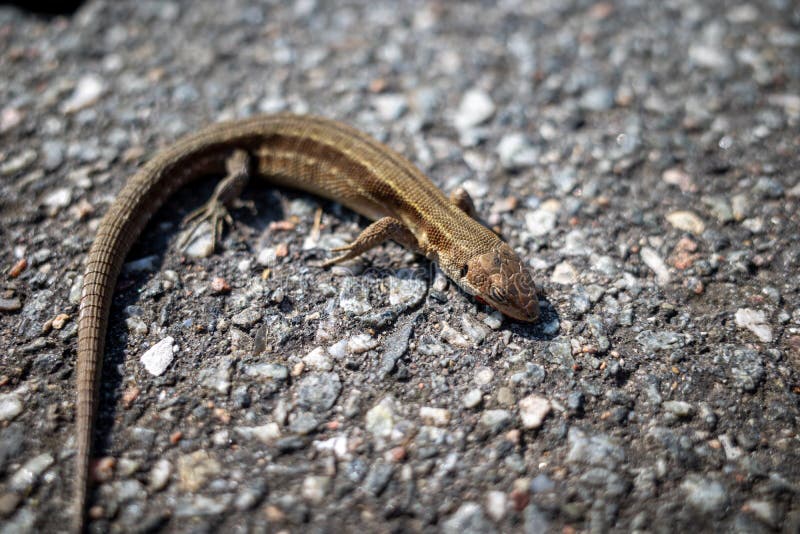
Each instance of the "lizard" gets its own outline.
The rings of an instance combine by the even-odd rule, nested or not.
[[[327,267],[355,257],[390,239],[435,261],[443,272],[463,290],[515,320],[535,323],[540,315],[537,293],[531,273],[508,244],[478,220],[471,197],[460,187],[447,198],[424,174],[400,154],[371,137],[343,123],[312,116],[275,114],[212,124],[182,138],[160,152],[128,180],[100,222],[86,262],[79,307],[76,382],[77,389],[76,414],[77,449],[75,461],[74,529],[77,533],[86,529],[91,455],[101,369],[113,291],[125,257],[153,214],[178,189],[198,177],[225,174],[207,204],[189,217],[212,222],[212,250],[225,222],[233,222],[228,212],[252,175],[262,177],[276,185],[303,190],[339,203],[374,221],[347,245],[332,250],[340,254],[322,264]]]

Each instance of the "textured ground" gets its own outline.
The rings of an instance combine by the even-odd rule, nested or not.
[[[192,258],[177,248],[181,219],[210,194],[213,177],[172,200],[134,248],[115,295],[102,393],[93,530],[197,532],[226,531],[658,531],[797,531],[800,527],[800,444],[798,440],[800,339],[800,10],[788,0],[753,2],[505,1],[496,6],[460,2],[256,3],[226,2],[88,2],[73,15],[48,19],[0,5],[0,229],[3,273],[0,300],[0,532],[57,531],[67,524],[72,475],[76,314],[82,265],[97,223],[126,178],[159,148],[209,121],[283,110],[309,112],[348,121],[412,158],[445,191],[463,183],[478,200],[479,210],[530,263],[543,290],[544,321],[533,328],[504,320],[459,291],[429,264],[390,244],[371,253],[351,273],[314,267],[326,247],[354,236],[365,222],[337,205],[253,183],[244,194],[256,207],[237,209],[218,255]],[[158,343],[177,346],[173,360],[159,377],[147,371],[139,358]],[[322,207],[320,237],[309,237]]]

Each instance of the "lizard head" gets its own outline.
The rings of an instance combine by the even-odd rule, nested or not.
[[[472,257],[461,270],[460,285],[475,296],[478,300],[490,305],[509,317],[526,322],[536,322],[540,315],[537,293],[531,274],[519,257],[506,243],[500,241],[488,252]]]

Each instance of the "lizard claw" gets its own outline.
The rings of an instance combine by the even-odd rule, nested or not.
[[[198,230],[205,222],[209,222],[212,228],[211,241],[211,251],[215,251],[217,241],[221,239],[224,223],[228,223],[230,227],[234,225],[233,220],[227,208],[219,201],[213,197],[208,203],[189,214],[184,220],[183,225],[191,223],[191,225],[184,233],[178,243],[178,248],[185,250],[193,242]]]

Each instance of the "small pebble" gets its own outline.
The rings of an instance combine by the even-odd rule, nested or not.
[[[530,143],[526,136],[520,133],[505,134],[497,146],[497,151],[501,164],[505,169],[512,170],[518,169],[536,164],[539,157],[539,150]]]
[[[565,261],[556,265],[551,276],[551,281],[558,284],[570,286],[578,282],[578,277],[577,271],[570,263]]]
[[[693,192],[697,191],[697,187],[689,174],[678,168],[672,168],[664,171],[662,175],[662,180],[666,183],[677,186],[683,192]]]
[[[177,460],[177,473],[181,489],[184,491],[195,493],[206,485],[210,479],[218,475],[221,471],[221,464],[215,459],[205,450],[199,450],[192,453],[179,456]]]
[[[394,414],[389,400],[384,399],[369,410],[366,415],[366,430],[377,437],[382,438],[389,437],[394,427]]]
[[[322,347],[318,347],[313,350],[303,357],[303,361],[306,365],[309,368],[316,371],[329,371],[333,369],[333,363],[331,358],[327,354],[325,350]]]
[[[496,433],[503,429],[510,423],[512,416],[508,410],[498,409],[484,411],[480,419],[481,424],[489,429],[494,433]]]
[[[551,406],[548,399],[535,395],[531,395],[520,400],[519,405],[520,416],[524,427],[530,429],[536,429],[541,427],[545,418],[551,410]]]
[[[697,215],[690,211],[675,211],[670,213],[666,217],[667,221],[675,228],[692,233],[696,235],[701,235],[705,229],[705,224]]]
[[[445,409],[425,406],[420,408],[419,416],[427,424],[438,426],[447,426],[451,416],[450,411]]]
[[[183,251],[187,256],[193,258],[208,258],[214,254],[213,237],[213,230],[209,222],[203,221],[196,229],[188,228],[182,233],[180,239],[185,239],[189,234],[187,233],[192,231],[190,241]]]
[[[461,348],[470,348],[474,345],[465,336],[448,325],[445,325],[442,329],[441,334],[441,338],[447,343],[453,346]]]
[[[525,219],[527,228],[531,235],[537,237],[541,237],[547,235],[552,232],[555,228],[557,220],[557,213],[547,207],[544,206],[534,211],[526,214]]]
[[[305,376],[296,384],[297,396],[297,404],[302,407],[317,413],[319,413],[329,410],[336,402],[342,390],[341,381],[337,373],[332,372],[325,373],[310,373]]]
[[[13,107],[4,107],[0,113],[0,133],[4,133],[11,130],[21,123],[24,116],[22,112],[18,109]]]
[[[600,86],[598,87],[594,87],[585,92],[580,99],[580,104],[582,108],[592,111],[602,111],[610,109],[614,106],[614,94],[612,90],[606,87]]]
[[[18,311],[22,308],[22,304],[21,300],[17,297],[7,298],[0,298],[0,312],[13,312]]]
[[[503,492],[494,490],[487,492],[486,498],[486,509],[489,516],[495,521],[500,521],[505,517],[508,507],[508,500],[507,495]]]
[[[679,417],[684,418],[691,417],[695,412],[694,406],[688,402],[680,401],[666,401],[661,405],[665,410]]]
[[[231,287],[225,279],[220,277],[215,277],[211,283],[211,289],[213,293],[218,294],[222,294],[231,292]]]
[[[310,475],[303,480],[302,491],[302,496],[309,501],[316,504],[321,503],[328,493],[331,483],[331,478],[327,476]]]
[[[10,278],[16,278],[27,268],[28,264],[27,258],[21,258],[9,269],[8,274]]]
[[[281,431],[279,425],[274,422],[270,422],[263,425],[250,427],[244,426],[240,426],[234,427],[234,431],[240,436],[245,439],[255,439],[265,444],[272,444],[281,437]]]
[[[148,372],[155,376],[159,376],[163,374],[173,359],[177,348],[174,343],[174,338],[168,336],[160,341],[148,350],[141,356],[140,361]]]
[[[713,514],[723,509],[728,500],[727,492],[720,482],[713,480],[707,479],[695,474],[689,474],[686,478],[680,485],[681,489],[685,492],[688,504],[694,507],[699,511],[706,514]]]
[[[8,478],[8,489],[22,493],[26,493],[37,483],[40,477],[54,462],[54,458],[48,453],[43,453],[28,460],[15,472]]]
[[[408,103],[406,97],[401,94],[382,94],[377,96],[373,97],[372,102],[378,114],[383,121],[393,121],[398,119],[408,110]]]
[[[640,256],[642,260],[655,274],[658,285],[665,285],[670,282],[671,278],[668,268],[661,256],[654,250],[648,247],[643,247],[640,252]]]
[[[153,491],[159,491],[165,488],[169,480],[172,473],[172,464],[166,459],[162,458],[155,463],[148,476],[148,487]]]
[[[257,363],[259,364],[248,365],[244,367],[244,373],[248,376],[278,381],[286,381],[289,376],[289,370],[285,365],[273,363]]]
[[[464,396],[462,400],[463,405],[467,408],[470,409],[474,408],[480,405],[483,399],[483,393],[478,389],[470,389]]]
[[[464,94],[457,112],[454,118],[455,127],[459,130],[464,130],[478,125],[486,121],[491,118],[495,111],[495,106],[489,95],[483,91],[478,89],[471,89]]]
[[[769,343],[773,340],[773,335],[771,327],[767,323],[765,312],[746,308],[740,308],[736,311],[735,318],[735,322],[738,327],[748,329],[761,341],[765,343]]]
[[[243,328],[250,328],[256,324],[262,317],[262,313],[260,309],[256,307],[250,307],[238,313],[231,318],[231,323],[236,326]]]
[[[775,504],[769,501],[763,500],[751,499],[746,502],[743,507],[744,511],[752,513],[757,519],[772,529],[777,529],[780,522],[780,514]]]
[[[427,290],[427,285],[426,280],[410,269],[403,269],[398,271],[393,275],[389,277],[389,303],[393,306],[403,305],[410,306],[414,306],[424,298]]]
[[[0,394],[0,421],[11,421],[23,411],[23,404],[17,395],[13,393],[8,393],[4,394]]]
[[[359,334],[352,337],[347,340],[347,351],[352,354],[361,354],[375,348],[379,345],[379,341],[367,334]]]
[[[48,194],[43,200],[43,204],[53,210],[57,210],[65,208],[70,205],[72,198],[72,191],[68,188],[59,188]]]
[[[474,380],[477,385],[485,385],[490,384],[494,377],[494,372],[491,368],[487,367],[482,367],[477,369],[475,373]]]
[[[278,258],[277,247],[267,247],[261,250],[258,254],[256,258],[256,263],[261,266],[268,267],[274,267],[277,263]]]
[[[467,501],[461,504],[459,508],[448,518],[442,523],[442,532],[445,534],[475,534],[487,532],[493,532],[494,530],[484,515],[480,505],[474,502]]]
[[[86,74],[78,82],[73,92],[67,100],[63,102],[61,109],[63,113],[74,113],[90,106],[96,102],[106,89],[106,83],[101,75],[94,74]]]

